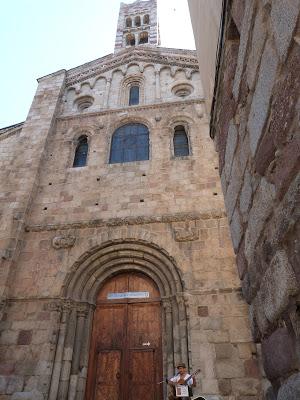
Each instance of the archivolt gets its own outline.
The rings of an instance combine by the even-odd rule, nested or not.
[[[179,271],[174,261],[166,252],[155,245],[140,241],[124,241],[118,240],[101,245],[85,254],[76,262],[68,276],[62,293],[62,297],[76,301],[84,302],[95,304],[97,293],[104,281],[113,275],[129,269],[143,272],[154,280],[159,288],[162,298],[171,296],[183,292],[182,282]]]

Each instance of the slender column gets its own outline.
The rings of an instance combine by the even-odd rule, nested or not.
[[[187,366],[188,364],[188,357],[187,336],[187,331],[186,318],[183,317],[179,319],[180,339],[181,355],[183,362],[185,362]],[[179,316],[184,316],[186,315],[186,311],[184,303],[184,300],[182,296],[177,296],[177,299],[179,311]]]
[[[160,71],[159,69],[155,69],[155,84],[156,82],[155,91],[155,96],[157,101],[161,99],[161,95],[160,82]]]
[[[180,333],[179,326],[179,315],[178,304],[175,298],[172,300],[173,318],[173,333],[174,353],[174,359],[175,363],[181,361],[182,354],[181,353]]]
[[[80,305],[77,309],[77,320],[75,340],[72,363],[71,372],[69,392],[68,396],[68,400],[74,400],[76,396],[77,386],[78,380],[80,356],[82,347],[82,340],[87,310],[85,305]]]
[[[92,323],[95,306],[90,304],[89,307],[86,318],[84,324],[82,339],[82,344],[80,358],[79,369],[80,371],[78,380],[76,396],[75,399],[78,400],[82,400],[84,399],[87,377],[88,365],[91,334]]]
[[[73,309],[70,316],[67,332],[65,343],[63,358],[63,362],[61,376],[58,396],[58,400],[66,400],[68,395],[69,385],[70,381],[71,365],[73,355],[73,351],[74,341],[76,330],[76,309]]]
[[[108,108],[109,103],[109,99],[111,84],[112,78],[107,78],[106,88],[105,95],[104,104],[104,108]]]
[[[168,377],[172,375],[174,370],[174,357],[173,338],[172,334],[173,330],[172,315],[172,308],[171,304],[169,300],[165,300],[163,303],[165,317],[164,322],[165,323],[164,330],[165,336],[164,340],[165,348],[165,352],[166,358],[165,356],[166,365],[165,372],[167,376]]]
[[[51,383],[48,400],[56,400],[58,395],[59,383],[62,365],[62,361],[65,341],[67,327],[70,309],[68,307],[64,307],[62,313],[61,321],[60,325],[59,334],[57,345],[53,370],[51,379]]]

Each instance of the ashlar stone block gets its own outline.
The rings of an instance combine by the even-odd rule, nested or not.
[[[18,392],[14,393],[11,399],[12,400],[44,400],[44,397],[42,393],[36,390],[34,390],[30,392]]]
[[[270,322],[275,322],[286,308],[289,302],[289,297],[299,293],[299,288],[296,277],[285,252],[282,250],[277,252],[272,261],[270,266],[266,272],[260,289],[263,294],[264,292],[263,301],[264,299],[263,305],[264,311],[266,316]]]
[[[216,363],[216,369],[217,377],[223,379],[244,378],[245,372],[243,363],[239,360],[217,360]]]
[[[272,92],[276,77],[276,74],[279,61],[275,51],[272,46],[271,42],[267,41],[263,55],[258,79],[251,106],[248,123],[248,128],[250,139],[250,146],[252,155],[254,156],[256,152],[259,141],[264,131],[264,127],[268,116]]]
[[[300,373],[292,375],[285,384],[283,384],[278,393],[278,395],[277,400],[299,400],[300,396]]]
[[[254,86],[257,74],[257,69],[259,64],[266,38],[267,30],[267,26],[264,20],[263,9],[261,8],[256,15],[252,38],[251,52],[250,53],[247,64],[247,82],[251,90]]]
[[[276,44],[276,47],[282,62],[285,60],[288,51],[289,45],[293,36],[294,29],[295,29],[299,13],[300,1],[298,0],[272,0],[271,20]]]
[[[267,378],[271,381],[273,381],[292,372],[296,366],[296,354],[295,339],[291,337],[289,333],[286,328],[279,328],[268,338],[262,341],[262,348],[263,362],[264,368]]]
[[[240,39],[240,45],[239,50],[238,59],[233,88],[233,93],[236,100],[238,99],[243,71],[249,38],[251,25],[252,25],[252,21],[254,12],[254,5],[255,1],[251,0],[246,1],[246,6],[243,19],[241,32]]]
[[[275,190],[274,185],[268,183],[264,177],[260,183],[259,187],[254,197],[253,203],[249,214],[249,218],[248,227],[245,238],[245,252],[248,262],[252,261],[253,254],[255,246],[264,226],[266,220],[272,211],[271,205],[275,196]]]

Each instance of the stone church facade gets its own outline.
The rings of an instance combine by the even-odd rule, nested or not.
[[[210,138],[196,52],[159,47],[159,36],[156,1],[148,0],[121,5],[114,53],[68,71],[62,70],[39,79],[39,85],[26,121],[0,130],[1,200],[0,248],[1,254],[0,287],[1,305],[0,400],[35,399],[117,400],[138,399],[161,400],[166,398],[166,387],[156,383],[174,374],[175,364],[182,360],[193,370],[202,369],[196,391],[213,400],[248,400],[261,398],[261,375],[259,365],[259,348],[252,341],[248,318],[248,307],[243,298],[237,273],[220,184],[217,158]],[[140,375],[148,377],[141,382]]]

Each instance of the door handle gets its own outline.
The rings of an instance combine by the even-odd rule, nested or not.
[[[119,380],[121,376],[119,371],[118,373],[117,371],[116,376],[116,378]]]

